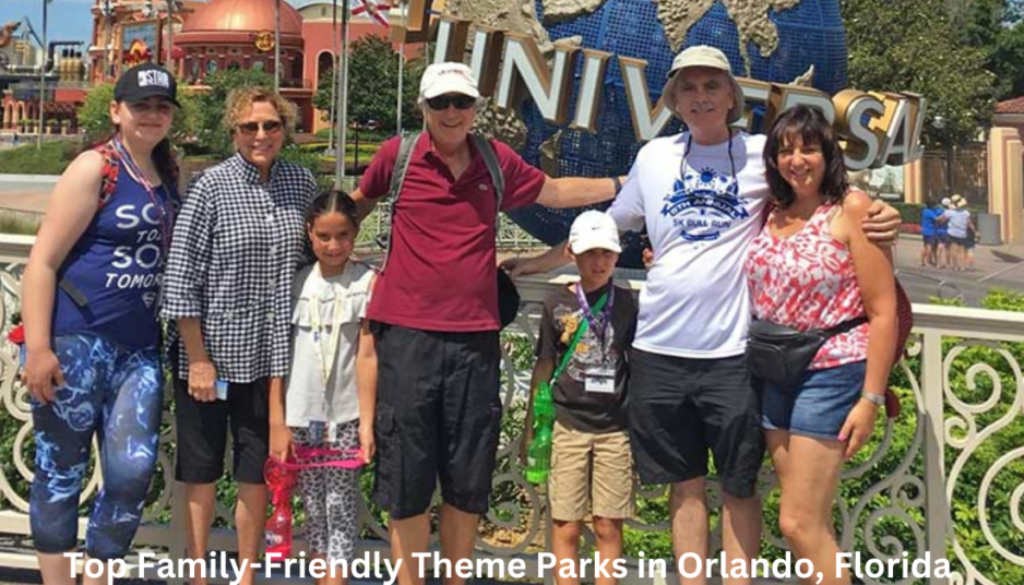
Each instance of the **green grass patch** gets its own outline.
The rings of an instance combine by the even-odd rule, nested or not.
[[[80,151],[80,146],[77,142],[69,141],[48,141],[43,143],[41,148],[37,148],[37,144],[29,144],[7,150],[0,151],[0,174],[26,174],[57,175],[61,174]]]
[[[39,225],[39,221],[31,219],[22,215],[6,215],[0,214],[0,234],[32,235],[36,235]]]
[[[361,142],[358,149],[361,157],[372,157],[379,150],[380,144],[376,143],[371,143]],[[317,153],[323,153],[328,147],[328,142],[317,142],[313,143],[308,143],[297,147],[304,152]],[[351,141],[346,144],[346,156],[353,156],[355,152],[355,144]]]

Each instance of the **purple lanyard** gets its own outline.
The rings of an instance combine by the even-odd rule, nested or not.
[[[170,200],[169,192],[170,186],[164,185],[165,190],[168,194],[167,201],[161,202],[152,185],[145,177],[121,141],[118,135],[112,141],[117,152],[132,178],[144,188],[160,219],[161,245],[164,262],[169,255],[171,231],[173,226],[173,210]]]
[[[611,281],[608,282],[608,301],[598,315],[594,315],[594,311],[591,308],[582,287],[582,283],[578,283],[576,287],[576,296],[584,316],[587,320],[590,327],[600,341],[602,353],[604,349],[605,337],[607,326],[611,319],[611,315],[614,303],[614,294],[615,290]]]

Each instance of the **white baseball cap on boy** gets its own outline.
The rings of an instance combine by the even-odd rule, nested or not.
[[[447,62],[433,64],[427,67],[421,78],[419,98],[423,100],[431,99],[438,96],[450,93],[456,93],[476,98],[480,96],[475,78],[470,67],[462,63],[454,62]]]
[[[590,210],[582,213],[575,219],[571,226],[568,242],[569,248],[572,253],[577,255],[593,249],[600,249],[609,250],[621,254],[621,248],[618,228],[613,218],[605,212]]]

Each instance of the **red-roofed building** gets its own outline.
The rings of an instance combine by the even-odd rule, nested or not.
[[[73,109],[82,103],[89,86],[115,80],[124,69],[143,61],[167,62],[168,52],[173,63],[170,67],[182,84],[201,88],[208,73],[227,69],[261,69],[274,73],[275,0],[180,0],[172,15],[167,14],[166,3],[143,0],[92,0],[93,31],[83,60],[90,63],[88,80],[79,75],[75,83],[61,69],[61,82],[47,111],[54,132],[62,119],[62,131],[78,131]],[[317,2],[297,9],[285,0],[281,4],[281,94],[299,107],[299,128],[311,132],[327,127],[326,115],[313,109],[312,101],[322,75],[332,69],[340,30],[334,27],[334,6],[332,1]],[[350,43],[373,33],[387,39],[390,30],[385,23],[398,22],[397,11],[389,11],[386,0],[368,0],[366,4],[354,2],[349,29]],[[33,132],[27,122],[39,117],[37,99],[21,99],[7,91],[2,100],[2,129]],[[408,58],[421,53],[420,45],[411,45],[405,49]],[[366,6],[377,7],[375,15],[367,11]],[[338,0],[340,8],[348,0]]]
[[[993,121],[995,125],[1002,126],[1015,126],[1024,133],[1024,96],[1022,96],[999,102],[996,106]]]

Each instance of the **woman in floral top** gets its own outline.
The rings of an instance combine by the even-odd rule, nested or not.
[[[895,348],[897,329],[895,281],[892,275],[891,252],[868,241],[861,225],[871,201],[865,193],[849,189],[842,151],[830,124],[818,110],[801,106],[783,113],[772,126],[764,154],[766,174],[776,205],[759,237],[752,243],[746,265],[755,318],[801,330],[828,329],[865,316],[867,321],[827,340],[796,387],[765,386],[762,401],[762,424],[781,488],[780,530],[796,554],[811,561],[827,584],[850,584],[849,572],[836,570],[838,548],[831,528],[832,508],[843,463],[852,457],[871,435],[884,394]]]

